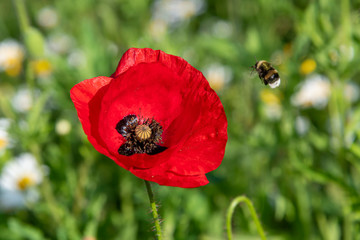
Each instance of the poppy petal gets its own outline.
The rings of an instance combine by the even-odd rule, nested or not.
[[[219,98],[211,88],[202,73],[193,67],[182,58],[165,53],[159,50],[131,48],[124,54],[111,78],[101,77],[95,82],[95,90],[91,88],[92,80],[85,80],[85,84],[77,84],[72,91],[72,97],[85,131],[90,141],[98,151],[113,159],[118,165],[130,171],[135,175],[143,179],[156,182],[162,185],[182,187],[198,187],[208,183],[205,174],[217,168],[223,159],[227,138],[227,122],[225,112]],[[117,123],[129,115],[135,115],[139,118],[152,119],[156,121],[162,129],[162,142],[155,142],[164,150],[156,154],[148,153],[135,153],[131,149],[133,142],[116,130]]]
[[[115,78],[129,69],[134,66],[141,63],[147,63],[160,62],[179,75],[182,75],[182,72],[186,72],[189,68],[193,68],[189,63],[180,57],[168,54],[160,50],[155,50],[148,48],[138,49],[140,48],[131,48],[125,52],[122,57],[118,65],[116,70],[111,77]]]
[[[170,124],[173,118],[178,117],[182,110],[180,104],[183,98],[181,91],[181,79],[169,69],[160,63],[153,63],[149,64],[140,64],[133,67],[112,81],[102,101],[102,105],[99,114],[99,125],[103,126],[98,130],[102,139],[106,139],[107,149],[114,155],[119,155],[117,159],[125,164],[140,168],[149,168],[167,160],[172,149],[168,149],[163,153],[152,156],[138,154],[132,156],[122,157],[118,153],[118,148],[123,144],[125,140],[117,131],[115,127],[119,121],[126,116],[131,114],[140,115],[145,118],[153,118],[161,124],[164,130]],[[165,147],[170,147],[164,139]],[[127,79],[140,79],[133,82]],[[168,157],[161,157],[163,155]]]
[[[142,179],[158,183],[160,185],[177,187],[188,188],[193,188],[202,186],[208,184],[209,182],[204,174],[200,175],[180,175],[170,171],[163,171],[162,168],[155,168],[150,171],[139,169],[134,168],[129,170],[136,176]]]
[[[209,93],[204,97],[199,99],[206,99],[201,102],[196,103],[201,106],[201,113],[191,132],[186,140],[170,160],[166,162],[168,169],[178,174],[184,175],[189,174],[203,174],[216,169],[221,163],[224,156],[226,143],[227,143],[227,122],[225,113],[221,103],[217,95],[212,89],[208,89]]]
[[[87,79],[77,84],[72,88],[70,92],[70,96],[73,102],[78,114],[79,119],[82,124],[84,131],[88,138],[88,139],[95,149],[101,153],[111,158],[114,158],[109,152],[106,147],[98,132],[99,127],[98,124],[98,120],[101,101],[108,86],[112,79],[108,77],[102,76],[91,78],[92,79]]]

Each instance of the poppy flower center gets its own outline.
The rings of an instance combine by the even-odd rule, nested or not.
[[[156,120],[152,119],[147,119],[139,118],[135,115],[131,114],[126,116],[116,124],[116,129],[127,141],[121,145],[118,150],[118,153],[122,155],[129,156],[136,154],[140,154],[145,153],[151,155],[159,153],[167,149],[167,147],[161,146],[157,144],[161,143],[162,138],[161,136],[163,131],[162,127]]]
[[[143,141],[151,137],[151,130],[149,126],[142,124],[143,125],[138,125],[135,129],[135,133],[137,138],[139,139],[137,140]]]

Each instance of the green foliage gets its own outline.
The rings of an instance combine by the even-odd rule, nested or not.
[[[154,14],[160,1],[138,0],[25,1],[15,0],[13,5],[10,1],[0,1],[0,41],[9,38],[16,39],[26,47],[26,53],[19,72],[0,71],[0,118],[12,119],[8,130],[12,145],[0,153],[0,169],[13,158],[24,152],[31,152],[39,163],[48,167],[49,172],[37,189],[40,199],[21,208],[0,210],[0,239],[9,240],[25,239],[36,240],[50,239],[73,240],[95,237],[99,239],[153,239],[151,216],[148,199],[143,181],[119,167],[111,160],[96,152],[84,134],[69,95],[71,87],[84,79],[102,75],[111,76],[122,54],[130,47],[149,47],[182,57],[195,67],[205,72],[213,63],[228,67],[232,79],[216,89],[224,105],[228,120],[229,139],[223,163],[217,170],[207,174],[211,184],[197,189],[183,189],[155,186],[155,197],[158,203],[165,239],[195,239],[212,240],[225,238],[226,209],[235,197],[244,194],[252,200],[268,239],[345,239],[360,239],[360,114],[359,99],[349,100],[351,94],[345,91],[350,83],[359,85],[360,35],[359,1],[346,0],[342,1],[287,1],[247,0],[207,1],[200,12],[193,11],[178,21],[173,21]],[[313,73],[328,79],[330,89],[324,106],[296,104],[295,97]],[[263,85],[249,67],[254,65],[255,60],[267,59],[279,72],[282,82],[280,89],[271,89]],[[247,211],[235,210],[233,222],[234,239],[255,239],[256,229]],[[13,97],[23,87],[28,89],[33,103],[30,110],[19,112],[14,105]],[[39,19],[40,10],[49,6],[57,13],[57,22],[51,26],[49,18],[44,24]],[[15,5],[25,3],[28,18],[15,18]],[[59,130],[60,119],[70,123],[70,130],[64,133]],[[37,60],[44,60],[52,66],[46,74],[46,64],[35,65]],[[304,64],[308,58],[316,63],[314,70]],[[177,8],[172,17],[183,10]]]

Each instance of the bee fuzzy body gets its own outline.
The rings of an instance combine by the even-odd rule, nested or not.
[[[277,70],[272,67],[272,65],[268,62],[264,60],[259,60],[261,61],[257,61],[253,67],[258,73],[259,77],[265,85],[269,85],[271,88],[275,88],[279,86],[280,84],[280,77]]]

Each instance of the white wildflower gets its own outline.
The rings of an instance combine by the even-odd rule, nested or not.
[[[299,90],[296,94],[292,96],[291,101],[293,105],[298,106],[305,108],[310,107],[314,107],[318,109],[322,109],[327,105],[331,92],[331,86],[329,80],[325,76],[319,75],[312,75],[304,81],[301,85]]]
[[[6,163],[3,168],[0,177],[0,208],[16,208],[24,206],[27,203],[35,202],[38,198],[38,194],[34,187],[42,182],[43,178],[43,171],[37,162],[34,156],[28,153],[25,153],[12,160]]]
[[[62,33],[56,33],[52,35],[47,39],[47,50],[51,53],[59,54],[63,54],[68,53],[73,46],[74,44],[74,39],[70,36],[66,34]]]
[[[48,29],[52,28],[56,26],[58,22],[58,17],[57,13],[53,8],[49,7],[45,7],[40,10],[37,16],[37,21],[39,25],[45,28],[49,28]]]
[[[231,68],[217,63],[214,63],[204,70],[204,74],[210,85],[215,91],[219,91],[223,89],[231,80],[233,75]]]
[[[33,99],[32,94],[30,90],[26,88],[20,88],[15,94],[12,99],[11,103],[14,109],[18,112],[19,112],[23,113],[28,111],[32,108],[33,104]]]
[[[0,43],[0,71],[6,71],[9,75],[14,76],[15,76],[20,72],[23,60],[24,60],[25,51],[23,45],[12,39],[7,39],[1,42]]]
[[[5,149],[6,149],[11,146],[11,141],[8,133],[8,129],[10,125],[10,120],[5,118],[0,118],[0,156],[4,153]]]
[[[205,2],[202,0],[156,0],[153,7],[153,19],[158,19],[163,20],[169,24],[175,25],[201,13],[205,7]]]

